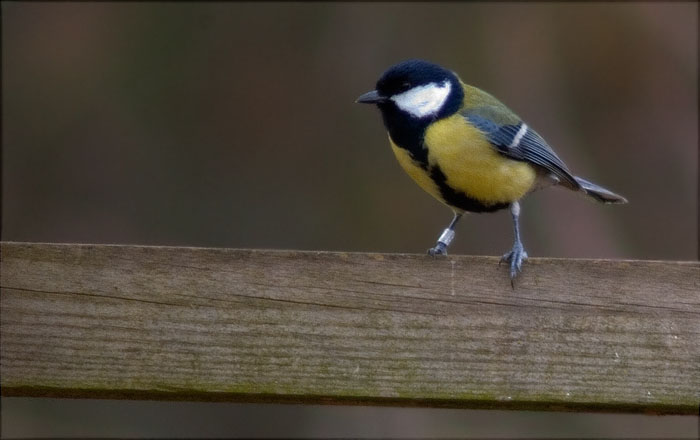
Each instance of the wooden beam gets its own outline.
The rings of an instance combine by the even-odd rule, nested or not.
[[[1,329],[0,374],[3,396],[33,396],[248,401],[643,412],[696,414],[700,397],[700,268],[699,262],[531,259],[512,290],[505,267],[492,257],[408,255],[105,245],[45,244],[3,242],[0,246]]]

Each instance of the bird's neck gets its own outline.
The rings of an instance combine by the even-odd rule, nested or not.
[[[399,147],[407,151],[415,162],[425,170],[428,166],[428,153],[423,144],[425,132],[432,119],[420,119],[412,117],[400,111],[391,109],[382,110],[383,121],[392,141]]]
[[[407,151],[415,162],[424,169],[428,169],[428,152],[424,145],[425,132],[429,125],[438,120],[455,114],[463,106],[464,94],[462,87],[452,91],[453,92],[440,110],[433,115],[419,118],[399,109],[392,103],[380,105],[380,109],[382,114],[385,126],[393,142],[399,147]]]

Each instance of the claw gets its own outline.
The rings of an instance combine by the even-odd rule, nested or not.
[[[438,242],[435,247],[428,249],[428,254],[434,257],[440,255],[447,255],[447,247],[444,243],[440,242]]]
[[[499,262],[499,266],[504,261],[510,263],[510,273],[511,285],[514,289],[514,280],[518,274],[518,273],[522,271],[522,264],[528,257],[527,253],[520,242],[516,242],[513,247],[512,250],[502,256]]]

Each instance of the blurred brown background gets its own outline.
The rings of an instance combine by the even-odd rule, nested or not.
[[[394,161],[377,110],[354,104],[388,66],[406,58],[425,58],[457,71],[464,80],[499,97],[545,137],[574,172],[627,196],[629,206],[603,206],[559,188],[534,194],[523,202],[523,240],[531,256],[678,259],[697,259],[698,135],[698,3],[488,3],[12,3],[2,3],[2,240],[113,243],[425,253],[451,218],[451,212],[415,186]],[[547,426],[573,426],[572,435],[640,436],[644,422],[674,436],[697,435],[697,424],[689,418],[646,418],[642,416],[611,416],[618,431],[590,430],[594,415],[490,413],[499,426],[513,426],[514,431],[482,431],[495,424],[483,412],[422,410],[223,405],[222,421],[256,408],[255,417],[288,420],[287,435],[398,435],[407,434],[524,436],[534,417],[548,417]],[[513,243],[509,215],[469,215],[459,226],[452,253],[500,255]],[[3,399],[2,435],[45,435],[30,430],[76,402]],[[354,430],[370,419],[380,427],[389,417],[370,418],[382,411],[403,420],[427,420],[422,427],[441,426],[437,431]],[[142,403],[87,402],[92,409],[104,404],[112,417],[136,412]],[[134,432],[158,437],[151,419],[130,418]],[[185,408],[213,413],[195,404],[160,404],[149,411]],[[328,420],[345,421],[346,431],[322,431]],[[255,431],[237,431],[221,421],[222,435],[255,435]],[[84,435],[130,435],[107,429]],[[357,422],[347,411],[368,411]],[[433,422],[453,413],[455,422]],[[581,423],[561,422],[577,416]]]

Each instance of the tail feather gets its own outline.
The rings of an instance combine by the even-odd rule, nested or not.
[[[579,177],[574,177],[577,183],[581,186],[581,190],[587,195],[603,203],[619,204],[628,203],[627,199],[600,186]]]

